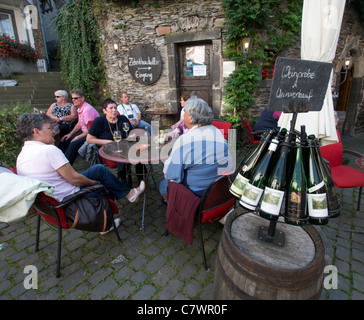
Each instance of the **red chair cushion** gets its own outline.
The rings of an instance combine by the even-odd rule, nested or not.
[[[39,206],[43,205],[40,203],[45,202],[49,202],[52,206],[56,206],[60,204],[58,201],[51,197],[46,195],[42,192],[38,198],[37,197],[36,201]],[[57,212],[60,220],[61,226],[64,229],[69,229],[70,227],[68,224],[65,213],[63,208],[59,208],[54,210],[58,211]],[[53,218],[43,214],[39,211],[37,210],[38,213],[47,221],[52,224],[56,226],[57,222],[56,218]]]
[[[338,165],[331,168],[332,177],[333,179],[336,187],[341,188],[352,188],[364,186],[364,172],[344,165]]]
[[[217,221],[223,218],[227,213],[233,206],[235,203],[235,199],[231,199],[231,200],[224,204],[215,208],[210,209],[204,212],[203,213],[201,219],[201,223],[205,223],[208,222],[212,223]]]
[[[116,204],[113,200],[109,199],[110,206],[111,208],[111,212],[114,214],[118,214],[118,208]]]
[[[105,162],[109,167],[110,168],[117,168],[117,163],[103,158],[101,157],[100,156],[101,161]]]
[[[229,131],[232,127],[232,123],[221,121],[214,120],[212,123],[212,125],[219,129],[222,133],[224,137],[224,139],[228,140],[228,135]]]
[[[339,143],[334,143],[329,145],[320,147],[320,150],[322,157],[328,161],[329,161],[330,168],[331,167],[337,166],[342,164],[343,150],[343,148],[342,143],[338,142]]]

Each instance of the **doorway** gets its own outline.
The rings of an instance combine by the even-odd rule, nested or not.
[[[212,42],[206,42],[194,43],[192,44],[181,44],[177,46],[178,56],[178,90],[180,94],[185,93],[196,96],[206,101],[210,107],[212,105],[212,86],[213,82],[212,69],[212,61],[213,57],[212,50]]]
[[[339,95],[336,107],[336,110],[339,116],[339,124],[340,134],[343,134],[345,129],[346,121],[346,116],[348,113],[348,108],[351,91],[352,87],[353,77],[354,68],[352,67],[351,69],[347,70],[342,69],[340,73],[340,78]]]

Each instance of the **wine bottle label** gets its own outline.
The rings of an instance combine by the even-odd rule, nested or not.
[[[256,187],[252,185],[248,182],[243,192],[240,202],[241,204],[249,209],[254,210],[258,204],[264,190]]]
[[[325,186],[324,181],[321,181],[320,183],[308,189],[308,192],[311,193],[312,193],[318,190],[324,186],[324,184]]]
[[[260,208],[265,212],[274,215],[279,215],[284,196],[284,191],[282,191],[274,189],[267,187],[265,187],[265,188],[262,201]]]
[[[279,143],[279,141],[275,139],[272,139],[272,141],[269,146],[268,150],[273,151],[273,152],[276,151],[277,147]]]
[[[306,216],[306,209],[307,203],[306,192],[298,191],[293,191],[289,190],[287,193],[286,210],[285,215],[290,218],[295,218],[304,219]]]
[[[326,193],[323,193],[319,194],[307,194],[307,198],[308,212],[310,217],[317,218],[324,218],[328,217],[328,211]]]
[[[230,192],[237,197],[239,197],[240,198],[243,193],[244,190],[246,185],[249,181],[248,179],[244,177],[243,177],[239,172],[230,188]]]

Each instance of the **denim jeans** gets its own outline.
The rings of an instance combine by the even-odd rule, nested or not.
[[[161,181],[159,185],[159,191],[164,200],[166,200],[167,190],[168,185],[168,181],[165,179]]]
[[[138,128],[144,129],[147,128],[149,135],[152,135],[151,129],[151,125],[145,121],[144,120],[140,120],[140,122],[138,126]],[[134,127],[136,126],[132,125],[133,128],[136,128]]]
[[[86,136],[78,139],[72,142],[71,141],[77,136],[83,133],[80,129],[78,132],[77,132],[73,135],[69,139],[65,140],[58,145],[58,148],[62,150],[71,165],[74,163],[78,155],[78,151],[81,146],[83,145],[86,140]]]
[[[107,168],[100,164],[98,164],[91,167],[85,171],[80,173],[90,179],[99,181],[109,192],[111,196],[118,200],[124,198],[130,192],[131,188],[117,179]]]

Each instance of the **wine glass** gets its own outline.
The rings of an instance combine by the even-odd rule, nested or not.
[[[127,137],[129,129],[129,123],[125,122],[122,124],[122,127],[126,134],[126,138]]]
[[[114,132],[113,135],[114,140],[117,142],[117,150],[116,152],[120,153],[123,151],[121,150],[120,150],[119,146],[119,142],[120,142],[122,137],[121,133],[122,132],[118,130]]]

